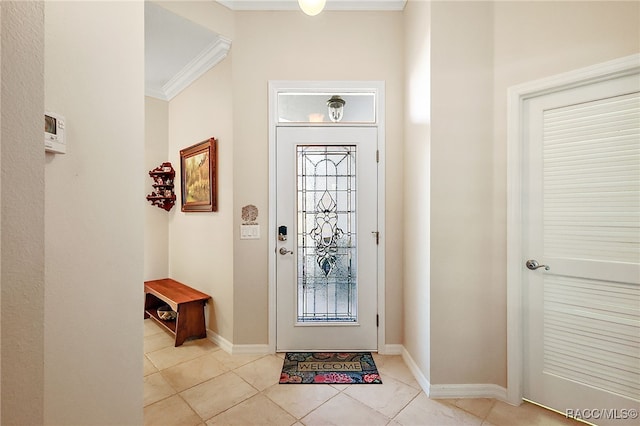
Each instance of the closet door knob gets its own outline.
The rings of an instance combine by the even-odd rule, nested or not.
[[[547,265],[543,265],[539,264],[539,262],[533,259],[531,259],[526,261],[526,267],[531,270],[535,270],[539,268],[543,268],[548,271],[551,268]]]

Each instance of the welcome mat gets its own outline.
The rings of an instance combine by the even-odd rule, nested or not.
[[[336,352],[322,353],[311,353],[287,352],[285,356],[279,384],[378,384],[382,383],[372,356],[371,352],[362,352],[340,353]]]

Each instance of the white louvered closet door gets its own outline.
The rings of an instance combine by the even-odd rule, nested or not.
[[[527,183],[529,192],[524,221],[529,235],[524,255],[550,267],[525,271],[525,398],[550,407],[564,413],[568,411],[598,425],[638,424],[637,411],[640,407],[640,79],[638,74],[543,96],[527,101],[528,123],[526,138],[528,153]]]

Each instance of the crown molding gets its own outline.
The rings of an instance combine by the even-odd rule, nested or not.
[[[204,49],[200,54],[191,61],[170,80],[161,88],[169,101],[187,87],[203,74],[220,62],[226,57],[231,46],[231,40],[221,36],[217,40]]]
[[[227,55],[231,46],[231,40],[221,36],[208,46],[197,56],[186,65],[170,80],[161,87],[163,88],[152,87],[148,85],[145,88],[145,95],[166,101],[170,100],[191,84],[198,78],[224,59]]]
[[[156,87],[154,87],[148,83],[146,83],[145,88],[145,96],[151,97],[165,101],[169,100],[164,92]]]
[[[402,11],[406,4],[406,0],[327,0],[324,10],[329,11]],[[220,4],[234,11],[284,11],[299,10],[298,4],[296,0],[277,0],[273,1],[245,0],[215,0]]]

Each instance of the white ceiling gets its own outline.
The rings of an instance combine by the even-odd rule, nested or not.
[[[223,59],[226,55],[230,47],[230,41],[206,28],[179,16],[151,2],[145,1],[145,75],[146,95],[165,100],[169,100],[194,81],[201,75]]]
[[[177,15],[151,1],[145,1],[145,71],[146,95],[165,100],[171,99],[207,71],[225,58],[231,46],[231,41],[204,27]],[[406,0],[327,0],[325,10],[358,11],[395,11],[404,9]],[[224,6],[236,11],[259,10],[299,10],[297,0],[214,0]]]

